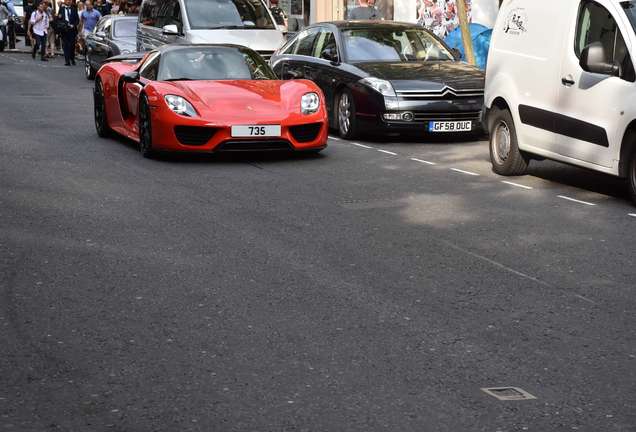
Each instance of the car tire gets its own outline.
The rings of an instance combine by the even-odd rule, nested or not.
[[[152,138],[152,129],[151,114],[146,95],[142,95],[140,100],[138,117],[139,121],[139,150],[143,157],[148,158],[153,158],[156,154],[156,153],[153,147]]]
[[[86,53],[85,58],[85,75],[87,79],[88,80],[92,80],[94,79],[96,75],[96,71],[95,70],[91,65],[90,61],[90,57],[88,53]]]
[[[636,147],[632,149],[628,162],[627,182],[628,190],[631,199],[634,204],[636,204]]]
[[[96,131],[99,137],[106,138],[112,134],[112,130],[109,125],[107,116],[102,81],[98,79],[95,84],[94,97],[94,114]]]
[[[357,128],[358,128],[356,113],[355,104],[352,94],[349,89],[345,89],[338,95],[336,115],[338,126],[338,130],[340,137],[350,140],[356,138],[358,134]]]
[[[529,160],[519,149],[515,126],[510,110],[494,107],[491,112],[488,118],[488,128],[490,135],[490,155],[493,171],[499,175],[508,176],[517,176],[524,175],[527,171]]]

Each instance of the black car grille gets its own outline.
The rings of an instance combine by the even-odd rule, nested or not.
[[[291,150],[292,148],[291,144],[285,140],[233,140],[222,143],[216,150],[222,152],[259,151],[280,151]]]
[[[194,126],[175,126],[174,131],[179,142],[184,145],[199,146],[204,145],[209,142],[218,129],[208,127]]]
[[[295,140],[302,143],[310,142],[316,139],[322,127],[322,123],[312,123],[308,124],[293,126],[290,127],[290,131]]]
[[[442,99],[447,100],[453,100],[475,98],[482,98],[484,95],[484,89],[478,89],[456,90],[446,86],[444,89],[436,91],[416,90],[397,90],[396,93],[398,97],[406,100],[438,100]]]
[[[480,120],[481,111],[457,111],[455,112],[414,112],[414,121],[450,121],[473,120]]]

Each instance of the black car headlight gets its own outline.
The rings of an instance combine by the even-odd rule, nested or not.
[[[174,112],[180,115],[191,117],[197,116],[197,113],[193,106],[184,98],[180,96],[174,95],[166,95],[164,98],[169,108]]]
[[[373,77],[369,77],[363,79],[358,82],[373,89],[379,93],[384,97],[385,105],[386,109],[393,110],[398,109],[397,95],[392,85],[389,81],[378,78]]]

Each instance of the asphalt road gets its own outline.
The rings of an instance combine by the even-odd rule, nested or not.
[[[0,421],[1,431],[432,431],[636,431],[636,216],[620,181],[553,162],[531,163],[531,175],[508,180],[490,172],[486,142],[332,141],[320,156],[263,155],[143,159],[132,144],[122,139],[98,139],[92,121],[91,83],[83,78],[81,66],[66,68],[57,60],[46,65],[19,54],[0,54]],[[518,386],[537,399],[500,402],[481,388]]]

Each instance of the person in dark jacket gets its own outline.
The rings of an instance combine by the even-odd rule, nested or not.
[[[58,31],[61,33],[62,44],[66,66],[75,65],[75,45],[77,37],[77,33],[79,22],[79,17],[76,7],[72,5],[72,0],[65,0],[63,5],[61,5],[57,18]]]

